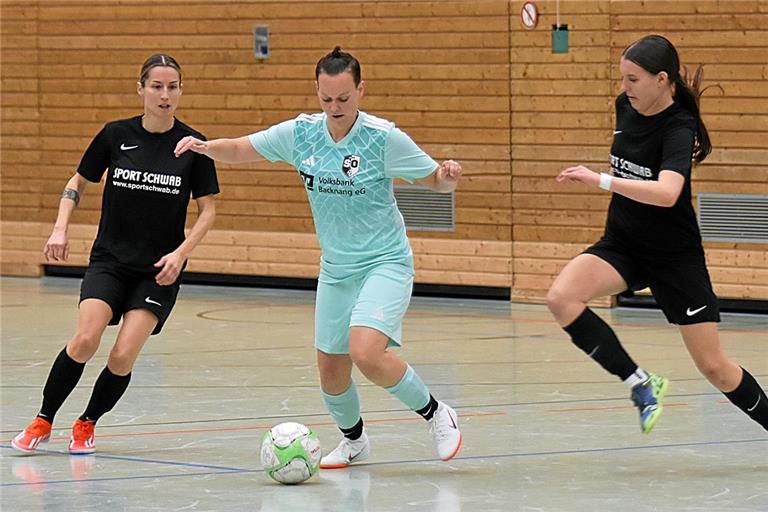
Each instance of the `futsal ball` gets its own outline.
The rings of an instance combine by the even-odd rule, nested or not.
[[[285,484],[296,484],[306,481],[318,472],[321,458],[321,449],[317,435],[305,425],[294,422],[285,422],[272,427],[263,437],[260,451],[261,461],[267,475],[278,482]]]

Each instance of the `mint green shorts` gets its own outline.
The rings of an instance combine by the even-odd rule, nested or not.
[[[393,263],[385,263],[376,266],[361,276],[356,276],[335,282],[323,282],[322,276],[318,283],[315,310],[315,347],[322,352],[330,354],[349,354],[349,329],[354,326],[363,326],[375,329],[390,337],[389,346],[401,346],[402,322],[409,304],[413,285],[413,270],[409,266]]]

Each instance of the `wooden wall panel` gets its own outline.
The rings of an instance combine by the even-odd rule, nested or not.
[[[40,131],[39,86],[37,36],[39,28],[39,12],[36,2],[0,3],[0,21],[2,25],[0,32],[0,85],[2,92],[0,96],[0,186],[0,202],[3,219],[7,210],[21,213],[17,218],[36,213],[41,207],[38,192],[41,181],[36,175],[30,176],[29,169],[39,169],[40,155],[38,143]],[[39,267],[31,264],[19,255],[16,250],[14,265],[24,269],[24,273],[39,274]],[[3,243],[2,270],[6,268],[6,251]]]
[[[315,61],[338,43],[361,59],[367,92],[361,108],[394,121],[437,159],[460,158],[467,174],[456,196],[456,232],[410,232],[420,282],[511,287],[513,300],[542,302],[550,282],[568,260],[601,235],[609,196],[574,184],[556,184],[553,177],[565,166],[581,163],[605,170],[614,120],[612,105],[618,90],[618,62],[624,46],[647,33],[664,33],[678,46],[684,65],[705,64],[705,84],[719,84],[705,95],[701,106],[715,146],[714,154],[695,170],[694,192],[768,193],[768,175],[763,167],[768,149],[768,32],[768,3],[760,0],[646,0],[642,1],[592,0],[560,2],[560,19],[570,27],[570,52],[553,55],[549,29],[555,21],[555,0],[537,0],[541,16],[537,30],[525,30],[518,21],[521,2],[493,0],[463,1],[396,0],[364,1],[290,0],[286,1],[168,0],[162,6],[148,0],[2,0],[0,177],[2,273],[39,275],[42,248],[56,213],[59,193],[91,138],[107,120],[135,115],[142,107],[134,89],[140,64],[151,52],[164,51],[177,57],[185,71],[184,94],[178,116],[210,137],[235,136],[258,130],[305,111],[319,111],[312,83]],[[319,252],[307,201],[300,180],[288,166],[263,163],[218,166],[221,185],[216,225],[190,263],[190,271],[297,277],[315,277]],[[768,299],[768,245],[706,244],[716,291],[726,297]],[[85,264],[100,212],[100,186],[91,186],[73,218],[71,265]],[[264,62],[253,59],[251,30],[260,23],[270,25],[271,57]],[[145,29],[162,17],[162,33]]]
[[[315,234],[300,232],[273,232],[261,230],[246,231],[217,228],[208,235],[196,250],[186,271],[207,273],[312,278],[317,276],[320,254]],[[511,242],[471,240],[446,240],[417,238],[412,240],[416,266],[422,283],[446,283],[511,288],[510,267]],[[1,272],[6,275],[39,275],[44,261],[42,250],[49,234],[50,225],[46,223],[21,221],[1,221],[2,242],[0,250]],[[87,266],[88,256],[96,231],[95,224],[71,224],[69,232],[71,253],[68,261],[59,266]]]
[[[723,91],[713,88],[706,92],[701,102],[702,113],[710,132],[714,148],[712,155],[701,165],[694,169],[694,194],[702,192],[768,194],[768,177],[764,164],[768,148],[768,86],[764,80],[768,75],[767,59],[758,56],[768,51],[768,33],[764,28],[768,18],[768,4],[762,1],[706,2],[686,2],[674,2],[672,16],[662,16],[649,10],[659,6],[659,1],[628,10],[626,5],[616,4],[612,18],[614,39],[613,56],[619,56],[621,47],[654,28],[674,40],[679,50],[682,63],[692,70],[699,64],[704,66],[705,85],[719,85]],[[722,297],[766,300],[768,296],[768,270],[764,264],[768,246],[753,244],[728,244],[706,243],[707,259],[715,290]],[[616,80],[618,76],[614,67],[611,79]]]
[[[455,233],[410,233],[417,251],[417,267],[433,273],[420,275],[421,282],[450,282],[510,287],[511,203],[509,165],[509,5],[493,0],[474,2],[430,1],[330,2],[310,0],[246,2],[192,0],[161,6],[149,1],[38,0],[31,21],[37,25],[20,27],[16,32],[34,35],[39,64],[30,68],[37,82],[36,94],[28,94],[11,83],[4,98],[20,107],[35,105],[41,118],[31,121],[15,110],[16,124],[3,132],[4,166],[13,165],[18,174],[4,182],[2,216],[4,223],[34,222],[36,232],[55,218],[60,188],[75,167],[91,138],[107,120],[135,115],[141,106],[134,87],[141,62],[153,51],[165,51],[177,57],[185,70],[185,86],[179,116],[210,137],[235,136],[256,131],[302,112],[319,110],[313,84],[315,61],[338,43],[360,58],[367,86],[363,109],[394,121],[437,159],[456,158],[468,169],[465,185],[456,195],[457,227]],[[218,198],[216,228],[188,268],[213,272],[311,276],[317,274],[317,247],[296,253],[297,262],[287,261],[268,245],[286,234],[313,236],[311,215],[301,182],[288,166],[260,163],[236,166],[219,165],[222,193]],[[82,227],[98,223],[100,187],[90,187],[72,221]],[[271,58],[255,61],[252,52],[252,29],[259,24],[270,25]],[[11,240],[4,236],[6,251],[30,250],[26,261],[37,261],[46,235]],[[507,248],[501,255],[481,256],[479,246],[496,242]],[[17,60],[1,74],[4,81],[29,71]],[[471,257],[479,257],[477,277],[457,275]],[[265,246],[257,254],[248,236],[254,232]],[[164,20],[162,33],[145,31],[160,17]],[[29,2],[10,0],[3,5],[18,10]],[[467,252],[455,254],[445,248],[445,240]],[[82,264],[84,255],[73,251],[73,261]],[[12,45],[21,45],[18,35],[9,35]],[[216,241],[237,239],[238,247]],[[22,158],[37,153],[35,163]],[[334,23],[317,22],[332,16]]]
[[[763,28],[768,20],[768,4],[760,1],[675,1],[651,0],[632,2],[600,0],[560,3],[562,23],[569,24],[571,49],[568,54],[551,54],[548,28],[555,22],[555,0],[537,2],[541,13],[539,28],[533,36],[518,24],[511,23],[511,61],[512,131],[511,148],[513,184],[513,300],[541,302],[552,280],[567,261],[601,236],[609,195],[575,184],[555,184],[554,177],[562,168],[581,163],[598,170],[606,169],[614,119],[612,105],[619,88],[618,64],[622,50],[633,41],[649,33],[662,33],[674,42],[680,53],[682,62],[692,69],[699,64],[705,65],[705,85],[719,84],[724,90],[709,89],[702,101],[702,111],[716,149],[707,161],[694,170],[694,192],[768,193],[768,175],[763,167],[768,148],[768,87],[765,82],[768,70],[764,55],[768,47],[768,35]],[[757,255],[765,253],[768,247],[754,244],[731,245],[705,244],[716,291],[723,297],[767,299],[768,272]]]
[[[187,2],[170,18],[164,15],[163,33],[147,34],[143,27],[155,21],[163,9],[146,0],[129,5],[117,0],[103,2],[38,0],[36,44],[42,57],[36,71],[41,85],[38,94],[27,97],[39,104],[41,139],[27,137],[20,127],[5,134],[3,146],[21,151],[39,148],[43,166],[55,160],[57,169],[40,177],[55,183],[33,207],[26,208],[9,198],[3,210],[3,219],[50,220],[55,214],[55,191],[76,165],[91,136],[108,120],[135,114],[141,106],[134,89],[140,63],[153,51],[166,51],[177,57],[185,70],[185,90],[178,116],[211,137],[243,135],[306,111],[319,111],[312,81],[315,61],[337,43],[360,57],[368,86],[362,109],[394,120],[437,159],[455,158],[467,162],[468,173],[480,179],[471,190],[459,191],[457,202],[466,213],[457,217],[457,231],[450,238],[511,240],[509,194],[490,205],[479,205],[478,195],[498,189],[482,189],[485,177],[498,172],[506,176],[508,190],[509,99],[507,95],[509,36],[508,6],[502,2],[328,2],[306,1],[280,2]],[[252,182],[254,166],[223,167],[218,226],[228,229],[311,232],[312,226],[301,183],[290,173],[275,172],[281,167],[260,164],[259,172],[282,174],[278,182]],[[271,57],[259,62],[252,55],[252,28],[259,23],[270,26]],[[250,186],[249,194],[231,194],[245,180]],[[74,221],[92,222],[92,215],[78,212]],[[334,24],[316,22],[332,15]]]

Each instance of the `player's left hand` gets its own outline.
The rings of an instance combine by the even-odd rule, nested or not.
[[[582,165],[567,168],[560,172],[556,178],[556,182],[572,181],[579,182],[589,186],[598,187],[600,182],[600,175],[588,168]]]
[[[462,175],[462,169],[461,165],[457,162],[453,160],[447,160],[443,162],[438,170],[438,177],[440,181],[453,181],[458,182]]]
[[[155,279],[158,284],[162,286],[167,286],[173,284],[178,278],[186,259],[178,253],[172,252],[164,256],[154,264],[154,267],[161,269],[156,276]]]

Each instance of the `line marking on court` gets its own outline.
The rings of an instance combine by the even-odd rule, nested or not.
[[[28,486],[32,487],[59,484],[70,484],[75,483],[80,484],[88,482],[122,481],[146,479],[152,479],[199,476],[251,473],[261,471],[261,469],[253,470],[248,470],[245,469],[241,470],[205,472],[187,473],[146,475],[136,476],[112,477],[95,478],[73,479],[51,480],[52,481],[39,480],[28,482],[1,483],[0,487]]]
[[[181,462],[153,459],[111,455],[102,453],[83,455],[73,455],[68,452],[37,448],[34,453],[47,455],[84,458],[89,457],[104,459],[154,464],[169,466],[186,467],[190,467],[230,472],[235,471],[249,471],[251,470],[241,468],[189,462]],[[32,461],[38,457],[33,454],[22,454],[13,449],[11,445],[3,444],[0,448],[10,449],[17,457],[7,457],[8,459],[18,461]]]
[[[711,441],[661,444],[638,446],[616,447],[547,451],[495,454],[468,456],[458,456],[452,459],[449,463],[453,462],[489,459],[510,458],[533,457],[565,455],[577,455],[607,452],[635,451],[652,449],[679,448],[720,445],[729,445],[768,442],[768,438],[758,439]],[[359,464],[355,464],[355,466],[364,466],[387,465],[419,463],[435,463],[440,461],[434,459],[415,459],[408,460],[373,462],[366,462]]]
[[[180,429],[165,431],[157,431],[126,433],[104,434],[99,434],[98,439],[109,438],[117,438],[172,435],[203,433],[260,430],[265,431],[271,428],[274,424],[262,424],[258,425],[251,425],[239,427],[226,427],[191,429]],[[419,416],[401,417],[378,419],[368,419],[364,422],[371,424],[418,421],[425,421]],[[460,414],[458,418],[497,416],[504,416],[507,412],[499,411],[497,412],[487,412],[465,413]],[[336,423],[332,421],[320,422],[305,423],[309,426],[336,426]],[[51,441],[64,440],[70,440],[70,435],[65,436],[51,436]],[[9,445],[0,445],[3,447],[9,447]]]
[[[594,411],[607,411],[631,409],[635,409],[636,405],[621,405],[619,406],[599,406],[575,408],[566,408],[546,409],[542,412],[553,413],[573,412]],[[683,402],[673,403],[663,402],[663,407],[670,407],[689,406],[690,404]]]
[[[266,430],[281,420],[327,416],[327,411],[314,413],[308,412],[302,413],[255,417],[240,417],[197,420],[183,420],[159,422],[135,423],[124,423],[100,426],[101,432],[108,429],[174,425],[239,422],[254,421],[272,421],[270,425],[208,429],[194,429],[173,431],[168,433],[231,431],[261,428]],[[526,402],[480,403],[469,404],[454,408],[460,410],[471,408],[506,408],[578,403],[588,403],[627,400],[622,396],[615,397],[585,398],[562,400],[545,400]],[[696,398],[694,397],[723,396],[718,392],[707,392],[705,393],[677,393],[670,396]],[[459,417],[488,416],[501,415],[507,412],[460,413]],[[537,385],[560,384],[559,382],[520,382],[516,383],[506,383],[510,385]],[[366,415],[391,413],[397,411],[375,409],[361,411]],[[18,429],[2,429],[0,435],[18,434]],[[304,422],[312,425],[319,426],[334,425],[329,422]],[[604,381],[577,382],[577,384],[605,384]],[[124,436],[131,434],[100,434],[99,437]],[[700,377],[693,379],[677,379],[673,382],[688,381],[700,381]],[[160,435],[164,432],[137,434],[132,435]],[[416,415],[404,419],[413,421],[420,420]],[[386,418],[381,420],[366,420],[366,422],[387,422]],[[768,374],[756,374],[755,377],[768,377]],[[631,405],[619,406],[631,409],[635,406]],[[731,403],[724,400],[720,400],[716,403]],[[55,437],[52,439],[63,439],[66,437]]]
[[[553,324],[554,319],[544,312],[540,311],[531,311],[531,315],[541,315],[542,318],[521,317],[519,312],[512,313],[509,317],[506,312],[497,315],[474,315],[463,313],[421,311],[415,308],[408,313],[409,318],[431,318],[435,316],[460,320],[468,319],[477,320],[485,320],[490,319],[507,321],[507,322],[535,324],[536,323]],[[208,316],[212,313],[229,312],[247,309],[284,308],[290,309],[307,308],[311,312],[312,304],[268,304],[247,304],[233,308],[229,307],[203,311],[196,314],[199,318],[207,320],[224,321],[236,323],[255,323],[290,324],[290,321],[270,321],[262,320],[218,318],[214,316]],[[623,328],[627,328],[645,331],[651,329],[662,330],[660,326],[650,326],[643,323],[619,320],[617,324]],[[743,332],[755,333],[755,329],[729,329],[725,327],[720,331]]]
[[[564,450],[495,454],[469,456],[459,456],[452,459],[451,463],[476,460],[567,455],[581,455],[586,454],[643,450],[743,444],[768,442],[768,438],[761,439],[729,440],[661,444],[638,446],[596,448],[586,449]],[[113,481],[145,479],[170,478],[209,475],[224,475],[261,472],[261,468],[251,469],[221,467],[220,471],[176,474],[163,474],[120,477],[24,482],[0,483],[0,487],[25,486],[74,483]],[[420,459],[385,461],[356,464],[356,467],[427,463],[434,464],[440,461],[433,458]],[[94,455],[98,458],[106,458],[136,462],[145,462],[183,466],[206,467],[205,465],[179,463],[175,462],[100,455]],[[62,452],[48,452],[56,455],[71,456]],[[11,449],[10,445],[0,445],[0,447]]]

